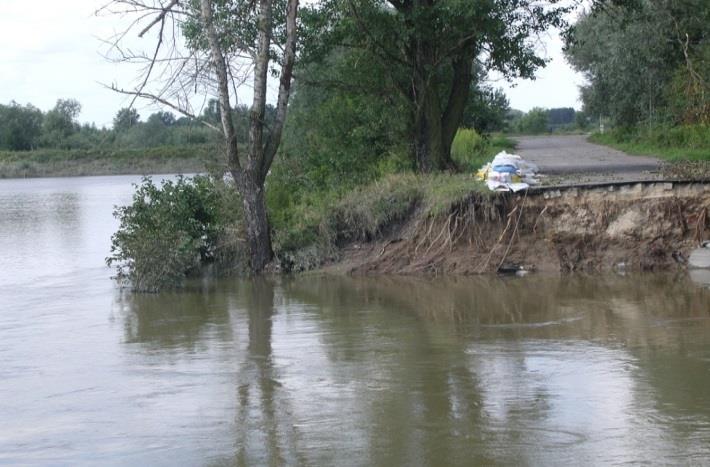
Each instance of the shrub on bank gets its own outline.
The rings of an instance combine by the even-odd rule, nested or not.
[[[211,262],[226,265],[240,257],[241,244],[238,240],[238,214],[240,205],[235,190],[225,187],[223,183],[203,176],[197,176],[191,179],[179,177],[174,181],[164,181],[158,186],[148,177],[136,188],[131,205],[116,208],[114,215],[120,220],[120,227],[112,237],[111,254],[106,260],[108,265],[116,267],[118,280],[139,291],[153,291],[181,286],[186,278]]]
[[[451,155],[454,160],[463,163],[469,163],[479,155],[485,143],[483,138],[473,129],[464,128],[460,128],[457,132],[452,143],[451,151]]]
[[[476,170],[492,159],[494,155],[503,150],[512,150],[515,146],[515,142],[501,135],[486,136],[482,136],[472,129],[460,128],[457,133],[452,144],[451,153],[452,159],[463,171],[472,172]]]

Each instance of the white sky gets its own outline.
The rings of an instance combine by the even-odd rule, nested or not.
[[[546,67],[538,70],[535,80],[515,80],[512,84],[502,80],[491,79],[490,85],[503,88],[510,102],[510,107],[527,112],[534,107],[552,108],[571,107],[580,110],[582,105],[579,95],[579,88],[584,82],[582,75],[574,71],[563,57],[562,49],[563,43],[557,32],[551,32],[542,37],[538,49],[541,56],[550,60]]]
[[[79,121],[93,122],[100,126],[110,126],[113,118],[118,109],[128,104],[129,99],[104,88],[100,83],[117,83],[124,87],[129,87],[135,75],[130,67],[110,63],[99,53],[106,49],[98,38],[108,38],[119,29],[120,18],[94,15],[95,11],[105,4],[107,0],[41,0],[35,3],[24,0],[0,0],[0,103],[6,104],[13,99],[21,104],[30,103],[45,111],[53,107],[58,98],[75,98],[83,105]],[[577,88],[583,79],[571,70],[562,57],[561,42],[555,34],[544,38],[541,49],[551,62],[546,69],[539,71],[536,81],[521,81],[512,86],[502,81],[493,81],[493,86],[505,88],[511,107],[526,111],[533,107],[580,107]],[[137,110],[145,118],[157,109],[144,103],[138,103]],[[136,44],[145,43],[148,49],[154,38],[146,36],[143,40],[134,39]]]

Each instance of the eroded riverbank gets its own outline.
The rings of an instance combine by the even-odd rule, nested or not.
[[[475,193],[452,206],[446,215],[434,217],[421,215],[415,208],[410,217],[383,230],[383,235],[370,242],[358,242],[345,246],[341,262],[328,266],[325,270],[363,274],[418,274],[477,274],[519,267],[529,270],[552,272],[628,270],[676,270],[685,268],[690,251],[710,236],[710,184],[651,182],[599,186],[548,188],[523,193],[488,196]]]

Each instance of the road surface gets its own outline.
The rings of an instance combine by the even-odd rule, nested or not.
[[[657,158],[642,156],[632,156],[611,148],[587,142],[585,135],[556,135],[554,136],[528,136],[515,138],[518,144],[514,152],[525,159],[538,165],[541,173],[552,176],[557,181],[573,179],[579,181],[651,180],[658,177],[657,172],[660,167],[660,162]]]

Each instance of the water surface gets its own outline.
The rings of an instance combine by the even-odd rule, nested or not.
[[[135,177],[92,177],[0,181],[0,464],[62,465],[547,465],[649,463],[700,464],[710,463],[710,292],[684,275],[650,275],[558,278],[534,275],[523,278],[382,278],[313,277],[199,282],[179,294],[135,295],[116,289],[103,262],[116,221],[111,216],[113,204],[129,202]]]

